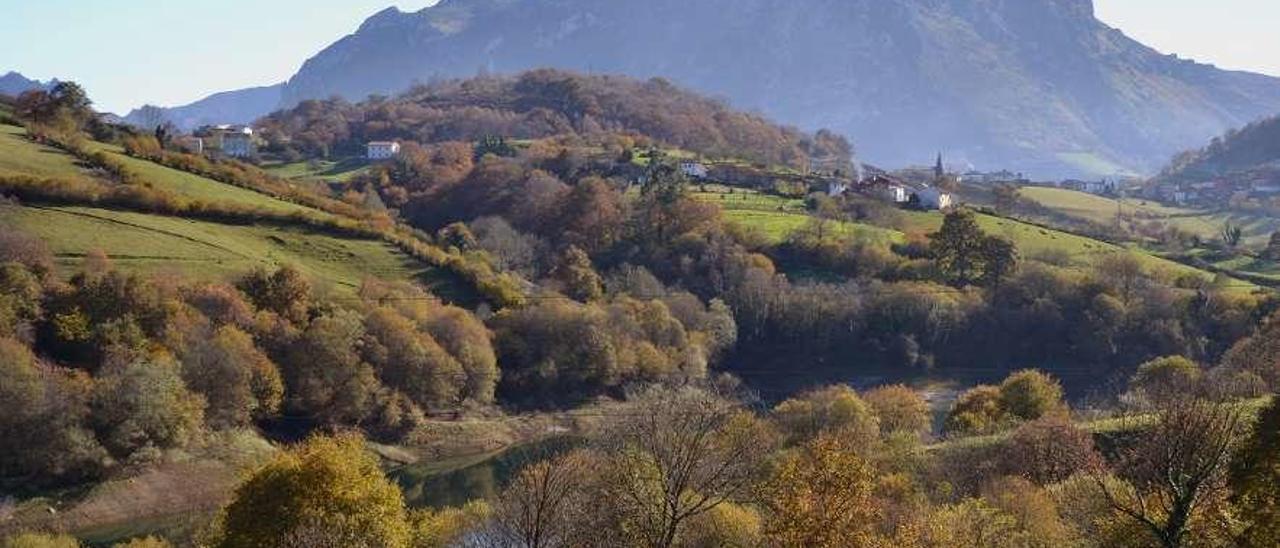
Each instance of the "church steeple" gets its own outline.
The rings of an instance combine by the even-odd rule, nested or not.
[[[941,181],[945,176],[945,170],[943,162],[943,157],[941,152],[939,152],[937,158],[936,164],[934,169],[935,175],[935,181]]]

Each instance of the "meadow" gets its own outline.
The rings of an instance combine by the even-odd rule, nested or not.
[[[227,224],[185,218],[97,208],[68,206],[48,207],[31,204],[1,204],[0,226],[15,228],[45,241],[65,276],[77,270],[83,258],[92,250],[103,250],[117,266],[140,273],[171,272],[202,279],[228,279],[260,266],[293,265],[317,282],[348,294],[369,277],[391,280],[417,280],[447,298],[469,299],[452,276],[412,258],[393,246],[380,240],[350,238],[320,233],[307,227],[272,224]],[[91,142],[93,148],[108,152],[142,175],[145,180],[178,194],[211,202],[230,203],[285,212],[303,211],[319,215],[327,214],[262,194],[128,156],[115,146]],[[52,177],[92,176],[75,158],[60,150],[31,142],[21,127],[0,125],[0,174],[24,174]]]

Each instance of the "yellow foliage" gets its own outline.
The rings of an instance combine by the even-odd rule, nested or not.
[[[223,529],[218,546],[222,548],[263,548],[282,547],[321,538],[339,542],[343,546],[378,548],[407,548],[410,544],[410,527],[400,489],[384,477],[375,457],[365,450],[361,437],[348,434],[334,437],[315,437],[292,449],[281,453],[272,461],[254,473],[237,489],[233,500],[224,510],[222,517]]]

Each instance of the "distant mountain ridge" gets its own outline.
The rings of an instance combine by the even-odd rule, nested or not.
[[[40,89],[47,90],[51,88],[59,82],[55,79],[46,83],[30,79],[15,71],[11,71],[0,77],[0,94],[12,96],[16,96],[26,91]]]
[[[189,105],[161,109],[165,120],[184,130],[190,130],[203,125],[222,124],[247,124],[278,108],[281,102],[283,83],[270,86],[256,87],[219,93],[210,96]],[[124,117],[126,122],[137,125],[147,125],[143,109],[139,108],[132,111]]]
[[[283,104],[338,95],[351,99],[400,92],[416,81],[551,66],[580,71],[666,77],[683,86],[728,98],[732,103],[808,129],[830,127],[848,135],[870,161],[891,165],[922,164],[941,148],[953,162],[970,162],[981,168],[1009,168],[1042,175],[1094,175],[1119,171],[1154,171],[1178,151],[1199,145],[1214,135],[1280,109],[1280,79],[1219,69],[1157,53],[1095,19],[1091,0],[655,0],[640,2],[585,0],[447,0],[413,14],[388,8],[308,61],[283,89]]]

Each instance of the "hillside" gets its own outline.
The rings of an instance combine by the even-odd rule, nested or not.
[[[520,140],[559,136],[599,137],[607,132],[623,133],[637,140],[659,142],[704,155],[740,157],[758,162],[804,168],[811,157],[835,160],[848,170],[853,148],[844,138],[823,131],[810,135],[757,115],[731,109],[721,102],[677,87],[662,80],[641,81],[623,77],[586,75],[546,69],[505,76],[446,81],[417,87],[394,99],[376,98],[356,104],[338,100],[307,101],[290,110],[277,112],[257,122],[267,139],[316,157],[333,153],[360,154],[369,140],[409,140],[425,143],[448,141],[476,141],[491,135]]]
[[[1273,116],[1227,132],[1224,136],[1214,138],[1206,147],[1178,154],[1156,179],[1155,183],[1197,183],[1223,180],[1234,183],[1246,183],[1254,185],[1280,185],[1280,116]]]
[[[1091,0],[889,0],[790,2],[775,0],[659,0],[655,2],[448,0],[413,14],[389,9],[370,18],[359,29],[308,60],[283,90],[285,106],[336,95],[359,101],[371,93],[394,94],[419,81],[550,67],[644,78],[662,77],[804,128],[829,127],[861,143],[861,153],[873,163],[892,165],[918,164],[940,149],[957,162],[1051,176],[1155,171],[1175,152],[1199,145],[1214,135],[1280,109],[1280,81],[1260,75],[1226,71],[1159,53],[1095,19]]]
[[[381,241],[324,234],[304,226],[226,223],[92,207],[61,205],[0,205],[0,223],[37,237],[48,244],[66,274],[73,273],[90,250],[103,250],[119,267],[140,272],[175,272],[202,279],[230,279],[256,267],[292,264],[312,278],[342,292],[352,292],[369,276],[387,280],[414,280],[432,288],[446,298],[465,300],[474,297],[450,275],[412,258],[390,244]],[[324,215],[300,205],[123,155],[116,146],[93,144],[179,195],[214,202],[230,203],[284,213],[299,212]],[[30,175],[44,177],[84,177],[87,172],[76,159],[57,149],[30,142],[20,127],[0,125],[0,175]]]

